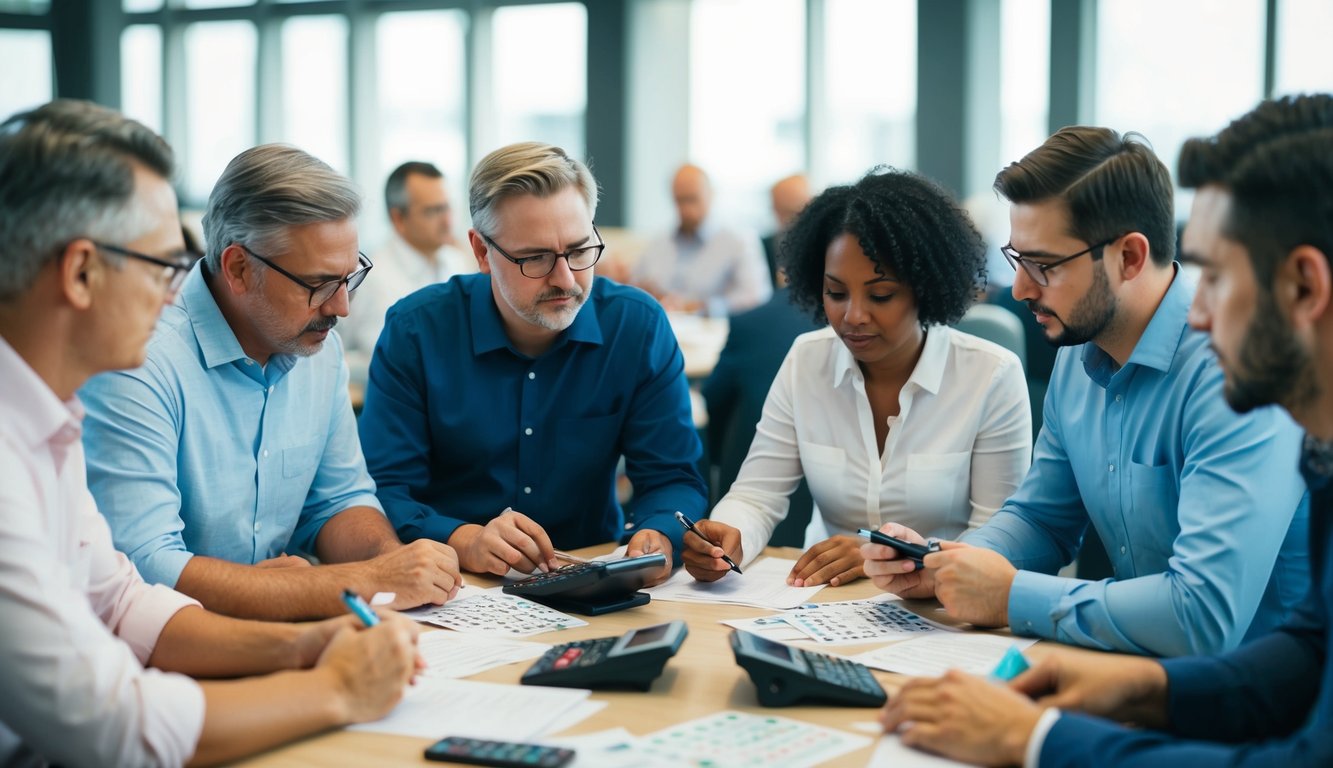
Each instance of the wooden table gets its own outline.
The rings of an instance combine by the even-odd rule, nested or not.
[[[759,707],[750,677],[736,665],[728,640],[731,629],[718,620],[768,615],[775,611],[743,606],[654,601],[645,606],[587,619],[589,626],[521,638],[551,644],[622,634],[629,629],[682,619],[688,622],[689,635],[649,692],[593,692],[592,699],[609,702],[607,707],[560,735],[573,735],[622,726],[636,735],[644,735],[666,727],[728,709],[792,718],[865,735],[853,723],[874,721],[879,710],[821,705],[771,708]],[[359,766],[432,765],[421,756],[430,740],[395,735],[338,731],[311,737],[263,755],[244,764],[254,766]],[[813,598],[816,603],[869,598],[880,593],[868,579],[842,587],[824,589]],[[516,684],[531,662],[519,662],[472,676],[470,680]],[[831,765],[864,765],[872,755],[873,745],[827,763]],[[905,678],[899,674],[874,671],[890,696]],[[932,602],[912,602],[912,606],[935,620],[946,620]],[[800,549],[770,548],[766,553],[795,560],[800,554]],[[883,643],[872,643],[862,646],[841,646],[836,649],[839,654],[857,653]],[[611,550],[611,544],[577,551],[591,557]],[[469,584],[496,585],[498,580],[469,575]],[[448,723],[441,723],[440,736],[448,734]]]

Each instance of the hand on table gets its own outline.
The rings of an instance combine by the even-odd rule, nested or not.
[[[512,568],[524,573],[540,570],[546,572],[561,566],[555,559],[553,546],[544,528],[529,517],[511,509],[507,509],[484,526],[473,524],[464,525],[455,530],[449,542],[457,551],[460,564],[465,571],[505,575]]]
[[[642,529],[633,535],[627,545],[626,557],[631,558],[659,552],[665,556],[666,562],[663,568],[650,578],[645,586],[653,586],[666,580],[671,575],[673,559],[673,548],[670,539],[664,534],[659,531],[650,529]]]
[[[856,536],[838,535],[815,544],[800,557],[787,577],[788,584],[797,587],[815,586],[827,583],[831,586],[845,585],[866,576],[863,566],[865,559],[862,553],[862,539]]]
[[[1026,746],[1043,708],[1022,694],[1003,685],[952,669],[940,678],[917,678],[909,680],[880,712],[880,722],[888,732],[898,731],[904,744],[956,759],[983,765],[1021,765],[1024,761]]]
[[[731,571],[730,566],[721,558],[725,554],[738,564],[742,563],[743,556],[740,532],[734,527],[712,520],[701,520],[694,524],[703,537],[686,530],[684,535],[682,559],[687,572],[697,580],[703,582],[717,581]]]

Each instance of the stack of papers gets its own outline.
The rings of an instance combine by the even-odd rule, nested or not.
[[[707,583],[697,581],[682,567],[665,583],[645,590],[656,600],[707,603],[739,604],[776,609],[791,609],[808,602],[824,585],[800,588],[788,586],[786,579],[796,561],[769,557],[759,560],[747,567],[743,574],[729,573],[717,581]]]
[[[503,593],[500,587],[485,590],[472,587],[463,587],[455,599],[442,606],[429,605],[402,613],[413,620],[463,632],[517,636],[525,636],[573,627],[588,626],[586,621],[523,598]]]
[[[633,748],[636,752],[666,764],[726,768],[730,766],[763,766],[767,768],[801,768],[820,764],[870,744],[870,738],[782,717],[749,714],[736,711],[725,711],[667,728],[639,739]]]
[[[350,726],[351,730],[387,733],[435,739],[448,735],[507,741],[529,740],[569,727],[600,709],[605,703],[585,702],[591,691],[537,686],[506,685],[433,677],[420,677],[415,685],[407,687],[403,701],[383,720]]]
[[[944,635],[915,638],[853,656],[849,658],[866,666],[913,676],[936,677],[952,668],[978,675],[989,675],[1011,647],[1026,648],[1035,643],[1036,639],[1007,637],[981,633],[954,633]]]
[[[960,630],[927,619],[905,607],[901,600],[888,593],[871,599],[812,604],[771,616],[723,621],[725,625],[752,632],[777,642],[805,640],[812,640],[823,645],[861,644],[878,641],[896,641],[917,637],[946,635]]]
[[[428,665],[423,674],[430,677],[453,678],[465,678],[492,668],[539,657],[552,646],[547,644],[513,640],[499,637],[460,633],[451,631],[432,631],[421,634],[418,641],[419,652]]]

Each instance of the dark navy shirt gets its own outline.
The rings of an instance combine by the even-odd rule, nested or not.
[[[644,292],[597,277],[579,314],[550,349],[535,359],[518,352],[506,336],[487,275],[465,275],[415,292],[390,309],[373,357],[359,430],[367,465],[378,486],[378,497],[403,540],[426,538],[446,542],[460,524],[485,524],[509,506],[541,523],[557,548],[574,548],[621,539],[625,522],[615,489],[617,461],[623,455],[633,489],[636,527],[658,530],[670,537],[678,561],[683,530],[672,515],[677,510],[698,519],[706,508],[705,486],[697,468],[702,446],[694,428],[682,355],[662,308]]]

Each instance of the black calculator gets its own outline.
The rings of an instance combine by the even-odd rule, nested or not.
[[[637,591],[647,584],[649,579],[668,564],[662,552],[607,562],[598,561],[570,564],[545,573],[540,573],[503,586],[503,592],[531,599],[548,605],[553,608],[588,615],[597,615],[645,604],[650,601],[650,595]]]
[[[867,667],[851,660],[790,647],[744,631],[733,631],[730,640],[737,664],[748,672],[755,686],[760,704],[766,706],[787,706],[806,699],[848,706],[882,706],[887,700],[885,692]]]
[[[521,678],[521,684],[582,688],[626,688],[646,691],[662,672],[666,663],[678,650],[689,631],[683,620],[631,630],[620,637],[607,637],[567,643],[551,648],[528,669]]]

